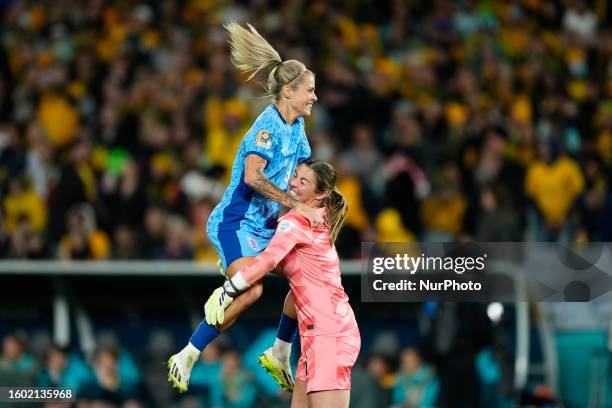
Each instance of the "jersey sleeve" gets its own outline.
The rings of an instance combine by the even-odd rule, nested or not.
[[[274,269],[285,257],[288,253],[298,245],[307,244],[312,242],[312,231],[307,220],[301,216],[291,212],[282,218],[278,225],[275,233],[265,250],[243,269],[240,272],[248,284],[250,285],[262,278],[268,272]]]
[[[305,132],[302,132],[302,137],[301,137],[298,149],[298,163],[302,163],[307,160],[311,158],[312,152],[311,154],[311,149],[307,138]]]
[[[251,154],[255,154],[264,158],[269,162],[273,161],[275,148],[278,143],[281,136],[278,131],[278,125],[271,119],[266,119],[266,117],[262,117],[256,121],[245,137],[244,146],[246,154],[245,157]]]

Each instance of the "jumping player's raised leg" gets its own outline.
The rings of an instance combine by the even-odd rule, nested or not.
[[[219,326],[220,331],[224,331],[231,327],[240,315],[243,313],[263,295],[263,284],[260,282],[254,284],[247,290],[239,295],[226,310],[225,315],[224,323]],[[246,256],[235,260],[226,270],[226,276],[229,278],[233,277],[239,270],[247,265],[254,257]]]
[[[170,357],[168,364],[169,371],[168,380],[181,392],[187,391],[189,384],[189,379],[193,366],[198,359],[201,351],[223,331],[227,330],[237,319],[239,315],[245,311],[260,298],[263,292],[263,285],[259,282],[251,287],[235,299],[231,306],[227,310],[226,319],[222,325],[218,327],[212,326],[207,323],[205,319],[202,320],[190,338],[188,344],[178,353]],[[227,276],[231,277],[239,270],[248,264],[253,257],[246,256],[234,260],[227,269]]]

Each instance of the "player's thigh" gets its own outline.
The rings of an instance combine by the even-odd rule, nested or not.
[[[209,233],[209,237],[222,261],[223,265],[226,270],[226,274],[235,274],[237,270],[243,267],[245,262],[242,258],[249,259],[258,255],[265,249],[269,242],[270,238],[262,237],[247,229],[232,231],[218,231]]]
[[[327,391],[318,391],[309,393],[308,396],[309,408],[324,408],[331,407],[338,408],[349,407],[350,397],[350,390],[329,390]]]
[[[252,284],[247,290],[242,293],[235,299],[233,303],[243,303],[246,305],[250,305],[262,296],[263,292],[263,287],[262,280],[260,280]],[[233,277],[236,273],[247,265],[252,261],[253,257],[243,257],[234,261],[228,268],[226,272],[226,276],[230,278]]]
[[[294,389],[292,395],[291,408],[308,408],[308,398],[306,392],[306,381],[296,380],[294,385]]]
[[[239,258],[235,260],[227,267],[226,272],[226,276],[228,277],[232,277],[241,269],[242,269],[248,265],[254,258],[255,257],[249,256],[245,256]]]

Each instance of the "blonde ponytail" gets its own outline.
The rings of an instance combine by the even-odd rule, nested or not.
[[[247,82],[265,68],[271,67],[265,86],[266,96],[280,97],[282,86],[287,85],[296,86],[300,84],[302,76],[306,72],[313,73],[307,69],[303,63],[297,60],[288,60],[283,62],[277,51],[257,31],[253,26],[247,23],[248,30],[235,22],[231,22],[224,25],[230,36],[231,60],[236,67],[249,75]]]
[[[334,187],[327,199],[326,208],[327,206],[327,217],[330,228],[330,232],[329,232],[332,242],[335,242],[338,234],[346,218],[348,207],[347,201],[338,189]]]
[[[282,61],[278,53],[257,31],[253,26],[247,23],[248,30],[235,22],[231,22],[224,25],[230,36],[231,60],[236,67],[246,73],[251,73],[247,81],[252,79],[260,70],[269,66],[280,64]]]

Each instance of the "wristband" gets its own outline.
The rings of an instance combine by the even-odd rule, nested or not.
[[[236,287],[231,280],[232,279],[226,279],[226,280],[223,285],[224,290],[227,295],[232,298],[234,298],[240,294],[240,292]]]

